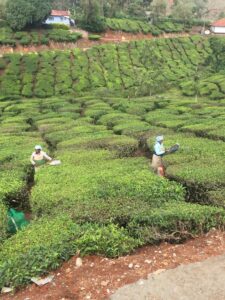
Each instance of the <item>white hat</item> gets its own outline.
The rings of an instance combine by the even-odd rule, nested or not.
[[[36,145],[35,148],[35,150],[42,150],[42,147],[40,145]]]
[[[164,140],[164,137],[162,136],[157,136],[156,139],[157,142],[160,142]]]

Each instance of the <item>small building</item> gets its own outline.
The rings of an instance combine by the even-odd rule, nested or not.
[[[211,24],[211,32],[221,34],[225,34],[225,18],[218,20]]]
[[[75,21],[74,20],[70,18],[70,11],[54,10],[53,11],[52,9],[51,14],[46,20],[44,23],[45,24],[63,24],[69,26],[73,26],[75,25]]]

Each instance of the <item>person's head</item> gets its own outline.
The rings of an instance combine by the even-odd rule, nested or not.
[[[156,138],[156,142],[161,143],[159,144],[163,143],[164,139],[164,137],[162,136],[157,136]]]
[[[41,152],[42,148],[40,145],[36,145],[35,147],[35,151],[37,154]]]

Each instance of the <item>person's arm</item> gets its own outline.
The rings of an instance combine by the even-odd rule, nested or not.
[[[34,167],[35,165],[35,161],[33,159],[33,152],[30,158],[31,163]]]
[[[51,160],[53,159],[44,152],[43,155],[44,158],[49,161],[53,161]]]

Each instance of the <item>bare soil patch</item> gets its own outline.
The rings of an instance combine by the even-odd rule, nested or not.
[[[119,288],[123,286],[134,282],[141,278],[147,278],[147,275],[160,269],[172,269],[182,264],[187,264],[202,261],[210,257],[216,256],[225,253],[225,233],[215,230],[213,230],[207,234],[198,237],[183,244],[176,245],[172,244],[164,243],[158,246],[147,246],[137,250],[134,254],[114,259],[109,259],[97,256],[90,256],[83,258],[83,265],[79,267],[76,266],[76,256],[63,264],[61,268],[53,272],[54,278],[51,283],[41,287],[32,284],[12,295],[0,296],[0,299],[9,300],[22,300],[26,299],[35,300],[67,300],[95,299],[100,300],[107,299]]]

